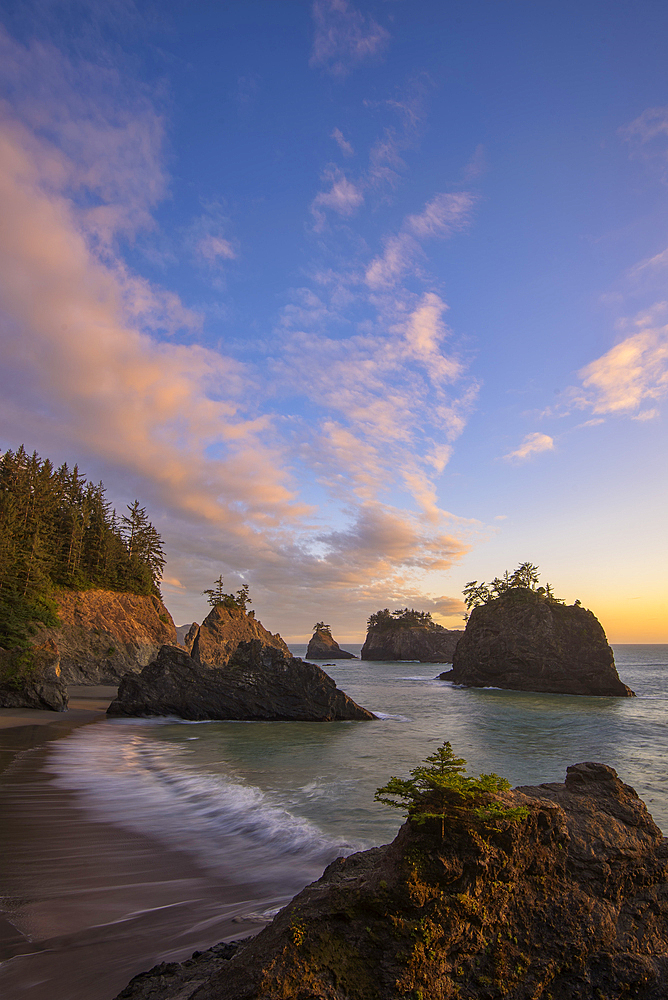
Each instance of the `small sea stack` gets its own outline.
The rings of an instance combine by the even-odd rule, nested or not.
[[[346,659],[357,658],[355,655],[341,648],[331,634],[331,626],[319,621],[314,627],[314,633],[308,645],[306,655],[306,659],[326,660],[335,659]]]

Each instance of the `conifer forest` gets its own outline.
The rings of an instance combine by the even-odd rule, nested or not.
[[[127,507],[127,513],[119,516],[106,498],[104,484],[88,482],[76,465],[71,468],[65,463],[56,469],[50,460],[31,455],[21,446],[16,452],[6,451],[0,460],[0,646],[7,648],[23,645],[36,623],[57,625],[56,607],[52,595],[57,587],[80,590],[98,588],[158,596],[164,558],[161,538],[138,501]]]

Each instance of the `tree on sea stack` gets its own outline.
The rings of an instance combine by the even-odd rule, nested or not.
[[[222,606],[229,608],[241,608],[244,612],[248,604],[253,604],[249,596],[249,586],[245,583],[235,594],[229,593],[225,593],[223,589],[223,580],[222,575],[214,581],[214,587],[203,591],[202,593],[207,596],[208,603],[213,607]]]
[[[331,626],[322,622],[317,622],[313,627],[314,633],[318,632],[332,638],[331,630]]]
[[[482,774],[477,778],[466,775],[466,760],[455,757],[450,742],[446,741],[420,765],[412,770],[408,779],[391,777],[386,785],[377,789],[374,799],[384,804],[405,810],[410,823],[423,824],[429,819],[441,819],[441,839],[445,837],[445,820],[449,811],[467,808],[479,819],[486,820],[503,817],[512,821],[522,818],[528,811],[521,808],[509,810],[493,800],[493,796],[510,789],[510,782],[494,773]]]

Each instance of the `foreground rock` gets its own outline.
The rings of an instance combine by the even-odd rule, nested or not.
[[[516,690],[570,694],[633,697],[634,693],[620,680],[615,667],[613,652],[607,642],[604,630],[592,612],[577,605],[567,606],[547,599],[534,591],[523,588],[512,588],[498,598],[472,610],[463,638],[457,645],[452,670],[439,676],[458,684],[477,687],[491,686]]]
[[[277,649],[287,656],[291,656],[289,648],[279,634],[272,634],[256,619],[253,611],[247,612],[237,607],[229,608],[219,603],[211,611],[200,627],[193,623],[185,639],[185,644],[195,662],[219,667],[226,665],[241,642],[258,640],[265,646]]]
[[[125,673],[132,671],[138,672],[155,657],[162,644],[176,642],[175,626],[169,613],[158,597],[101,590],[74,591],[61,589],[54,594],[61,627],[41,629],[34,638],[36,648],[52,643],[58,653],[61,676],[64,683],[81,685],[116,684]]]
[[[224,667],[212,668],[197,662],[177,646],[163,646],[156,659],[138,675],[128,674],[121,681],[117,698],[109,707],[108,714],[114,716],[160,716],[175,715],[188,720],[304,721],[367,720],[375,717],[335,687],[335,682],[320,668],[255,639],[239,645]]]
[[[394,1000],[399,998],[505,1000],[622,1000],[664,1000],[668,993],[668,846],[640,798],[608,766],[588,763],[568,767],[566,782],[519,788],[503,796],[505,808],[526,807],[523,818],[478,819],[469,809],[450,815],[445,837],[441,838],[439,821],[433,827],[405,824],[392,844],[337,860],[326,869],[321,879],[304,889],[257,937],[241,944],[232,958],[196,960],[169,983],[161,966],[135,979],[121,995],[124,1000],[256,1000],[279,997],[287,1000]]]
[[[68,704],[67,687],[62,677],[58,650],[52,641],[46,640],[40,645],[34,645],[27,651],[0,649],[0,708],[24,708],[46,710],[61,712],[66,710]]]
[[[316,629],[307,647],[306,659],[343,659],[358,658],[353,654],[340,648],[339,644],[334,639],[328,629]]]
[[[360,655],[362,660],[380,661],[409,660],[438,663],[451,663],[459,640],[464,634],[463,630],[450,630],[431,622],[428,626],[420,625],[409,626],[401,625],[370,628]]]

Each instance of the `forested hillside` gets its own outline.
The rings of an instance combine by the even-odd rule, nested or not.
[[[106,499],[104,484],[88,482],[75,465],[71,470],[66,463],[56,469],[48,459],[43,460],[35,453],[28,455],[22,445],[16,452],[7,451],[0,460],[0,646],[10,647],[24,642],[32,621],[55,625],[55,606],[50,598],[54,588],[61,587],[80,590],[94,587],[140,594],[159,594],[158,586],[164,564],[161,538],[137,500],[127,508],[127,514],[119,516]]]

